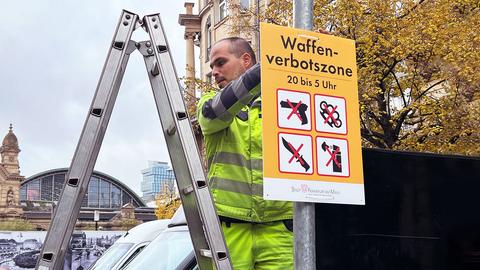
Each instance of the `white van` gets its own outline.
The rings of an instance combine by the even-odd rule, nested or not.
[[[197,270],[199,269],[196,263],[193,247],[187,225],[183,207],[180,207],[172,218],[172,220],[167,229],[156,237],[149,246],[130,262],[122,266],[121,270],[143,270],[147,269],[152,270]]]
[[[158,235],[165,230],[170,223],[170,219],[160,220],[150,221],[136,226],[128,231],[113,244],[95,263],[90,266],[89,270],[115,270],[120,268],[128,263],[136,256]]]

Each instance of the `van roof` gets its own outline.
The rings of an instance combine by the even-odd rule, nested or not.
[[[125,233],[122,237],[118,239],[115,243],[139,243],[153,240],[153,238],[166,229],[170,222],[170,219],[165,219],[161,220],[157,220],[146,222],[136,226]]]

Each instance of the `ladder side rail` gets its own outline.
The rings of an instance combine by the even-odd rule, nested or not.
[[[200,213],[197,209],[197,195],[193,190],[190,171],[185,169],[181,171],[181,168],[187,168],[187,161],[185,156],[182,151],[182,147],[181,142],[176,134],[168,135],[175,131],[174,116],[166,93],[164,83],[161,76],[152,75],[149,71],[149,77],[153,92],[158,113],[162,124],[162,128],[165,136],[175,174],[175,176],[188,226],[198,264],[201,269],[212,269],[212,259],[202,256],[199,250],[209,250],[208,242],[206,238]],[[153,54],[143,53],[147,50],[142,41],[139,49],[144,55],[144,59],[147,71],[155,69],[156,61]]]
[[[170,150],[175,173],[181,173],[181,168],[188,166],[190,185],[196,195],[197,204],[197,208],[202,219],[205,233],[211,252],[212,257],[218,269],[232,269],[228,251],[216,210],[213,199],[208,187],[206,178],[199,152],[193,133],[190,121],[183,98],[173,62],[160,18],[158,14],[144,16],[144,24],[148,31],[154,48],[153,52],[155,56],[158,69],[153,71],[159,73],[163,79],[164,86],[170,107],[175,114],[173,118],[173,122],[174,126],[170,127],[170,135],[173,127],[176,131],[174,136],[166,136],[166,140],[179,140],[181,148]],[[174,159],[181,155],[185,156],[178,162],[186,162],[183,166],[175,169]],[[184,209],[187,215],[188,209]]]
[[[139,16],[124,10],[119,22],[92,102],[68,172],[66,176],[65,183],[48,232],[37,263],[36,269],[44,270],[49,269],[63,269],[65,252],[67,248],[86,192],[108,123],[130,54],[135,48],[134,43],[130,42],[131,35],[135,28]]]

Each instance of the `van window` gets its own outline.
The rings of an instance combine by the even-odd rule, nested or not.
[[[121,266],[119,269],[122,269],[124,267],[138,255],[146,246],[147,245],[144,245],[140,247],[135,250]]]
[[[125,270],[136,269],[149,269],[164,270],[175,269],[193,249],[190,237],[188,231],[165,231],[149,244],[146,249],[142,252],[124,268]]]
[[[119,260],[133,245],[133,243],[117,243],[110,247],[98,260],[95,264],[95,266],[90,270],[97,270],[106,269],[110,270]]]

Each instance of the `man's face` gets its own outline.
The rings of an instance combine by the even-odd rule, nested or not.
[[[235,56],[230,50],[230,41],[221,41],[213,46],[211,51],[210,58],[210,66],[212,69],[212,74],[216,82],[220,88],[224,88],[229,82],[236,79],[241,75],[248,69],[251,64],[246,58],[249,58],[247,54],[240,57]]]

